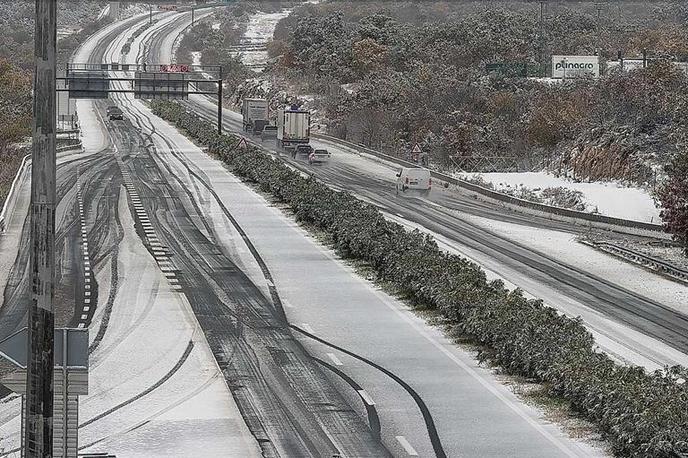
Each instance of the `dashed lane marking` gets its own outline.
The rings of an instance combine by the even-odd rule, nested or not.
[[[418,456],[418,452],[412,447],[408,440],[403,436],[395,436],[395,438],[404,449],[408,455],[409,456]]]
[[[358,393],[365,403],[370,406],[374,406],[376,404],[375,403],[368,393],[364,390],[358,390]]]
[[[396,439],[399,443],[404,449],[408,455],[409,456],[418,456],[418,454],[408,441],[404,436],[395,436]]]

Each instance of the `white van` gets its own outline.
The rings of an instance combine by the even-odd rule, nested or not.
[[[430,192],[432,185],[432,179],[429,170],[418,167],[405,167],[400,169],[396,175],[397,176],[396,187],[397,196],[400,192],[405,193],[410,190],[419,191],[422,195],[427,196]]]

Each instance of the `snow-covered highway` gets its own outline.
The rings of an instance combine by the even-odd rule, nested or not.
[[[107,452],[122,456],[196,456],[200,445],[204,456],[250,456],[262,452],[269,456],[540,456],[595,456],[603,453],[585,443],[572,440],[538,410],[523,403],[487,369],[395,299],[374,288],[265,199],[230,174],[217,162],[164,122],[153,116],[143,102],[119,95],[112,97],[125,113],[124,122],[102,120],[106,102],[80,103],[86,145],[96,159],[79,167],[79,184],[83,191],[87,233],[94,274],[91,288],[99,291],[87,319],[92,341],[92,394],[82,399],[81,443],[85,452]],[[167,42],[190,21],[189,13],[161,15],[158,23],[133,41],[129,54],[120,49],[147,18],[114,25],[81,52],[91,61],[133,62],[142,49],[154,50],[153,60],[168,59],[158,42]],[[2,449],[17,447],[18,400],[0,404]],[[76,210],[76,170],[60,171],[64,212]],[[65,268],[81,272],[84,260],[73,255],[64,259]],[[67,246],[80,238],[78,226],[65,236]],[[76,301],[79,317],[84,304]]]
[[[607,452],[591,441],[571,437],[540,410],[522,401],[495,373],[396,298],[374,286],[266,197],[231,174],[223,165],[129,94],[112,94],[110,100],[78,102],[85,152],[60,158],[58,173],[58,324],[90,328],[90,394],[81,399],[80,440],[82,452],[132,456],[348,456],[529,456],[604,456]],[[580,229],[542,218],[520,215],[437,186],[430,198],[395,196],[393,185],[395,166],[321,137],[311,143],[334,153],[330,164],[314,168],[278,152],[272,142],[264,145],[271,154],[337,189],[347,190],[380,208],[389,218],[433,234],[444,249],[467,256],[507,282],[571,316],[581,316],[601,348],[620,360],[652,368],[678,363],[688,365],[688,319],[684,305],[687,293],[669,280],[609,258],[574,241]],[[189,12],[155,14],[156,22],[139,34],[149,19],[145,14],[112,24],[93,36],[74,56],[74,62],[174,62],[174,44],[192,20]],[[0,338],[23,326],[29,295],[27,205],[28,184],[24,182],[6,234],[0,237],[0,287],[5,290],[0,316]],[[13,456],[19,445],[19,399],[10,395],[0,401],[0,456]],[[192,96],[183,105],[213,121],[218,107],[207,97]],[[242,133],[241,117],[224,109],[224,129]],[[124,110],[124,121],[109,121],[104,112],[112,103]]]

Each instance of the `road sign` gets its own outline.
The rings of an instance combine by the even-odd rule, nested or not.
[[[56,369],[53,373],[53,452],[52,456],[76,458],[78,453],[78,396],[88,394],[88,329],[55,329],[54,350],[54,359]],[[28,331],[26,327],[0,341],[0,356],[20,368],[0,379],[0,383],[15,393],[26,394]]]
[[[135,72],[134,91],[135,98],[150,99],[188,99],[188,82],[184,73],[170,72]]]
[[[54,359],[56,367],[78,368],[88,368],[88,331],[84,329],[61,328],[55,330],[54,349]],[[27,340],[28,332],[27,328],[22,328],[0,342],[0,356],[20,368],[25,369],[27,360]],[[67,342],[67,347],[63,346],[65,341]]]
[[[73,99],[104,99],[108,98],[109,82],[105,71],[70,71],[67,76],[67,86],[69,90],[69,97]]]
[[[237,145],[238,148],[246,149],[248,147],[246,139],[242,137]]]
[[[186,73],[190,71],[189,65],[185,64],[160,64],[160,72],[167,73]]]
[[[417,143],[413,146],[412,153],[418,154],[422,152],[420,145]]]
[[[0,342],[0,357],[4,358],[19,368],[26,369],[27,357],[27,339],[28,337],[27,328],[23,328],[1,341]]]

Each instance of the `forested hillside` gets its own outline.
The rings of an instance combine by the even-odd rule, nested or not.
[[[603,6],[598,19],[595,3],[549,3],[540,23],[540,2],[355,2],[340,1],[300,7],[278,26],[270,52],[280,60],[273,70],[305,93],[319,94],[330,131],[339,136],[394,151],[404,151],[417,141],[427,146],[436,161],[450,163],[450,156],[544,156],[550,166],[570,170],[576,177],[598,179],[612,178],[644,182],[654,181],[654,164],[666,164],[678,147],[676,138],[685,126],[686,78],[668,63],[673,59],[684,60],[688,55],[688,8],[682,3],[615,2]],[[599,80],[585,80],[557,83],[485,73],[486,63],[526,62],[535,76],[540,69],[549,70],[550,54],[594,54],[599,45],[603,59],[616,57],[618,50],[626,57],[637,57],[645,48],[653,59],[648,69],[624,74],[612,72]]]

